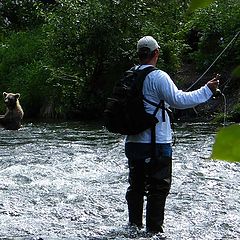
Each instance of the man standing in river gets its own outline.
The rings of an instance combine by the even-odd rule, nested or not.
[[[146,195],[147,199],[146,212],[146,228],[149,233],[163,233],[163,228],[165,201],[170,189],[171,183],[172,153],[172,134],[169,116],[164,109],[158,109],[156,116],[159,122],[156,124],[154,136],[154,147],[152,138],[153,134],[152,130],[148,129],[136,135],[128,135],[126,139],[125,152],[128,159],[129,173],[129,186],[127,190],[126,197],[128,205],[129,221],[129,225],[142,228],[142,223],[144,196]],[[170,106],[179,109],[191,108],[210,99],[217,89],[218,83],[217,77],[208,82],[206,85],[197,90],[189,92],[184,92],[178,89],[168,74],[161,70],[157,69],[148,74],[145,79],[143,85],[143,96],[149,101],[144,101],[144,105],[146,112],[153,114],[156,108],[151,102],[158,104],[163,101],[166,108]],[[135,67],[140,70],[150,66],[156,66],[159,56],[159,46],[156,40],[150,36],[145,36],[138,41],[137,49],[140,65]],[[152,158],[152,152],[154,148],[154,162]]]

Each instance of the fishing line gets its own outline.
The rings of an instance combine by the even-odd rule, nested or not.
[[[229,54],[232,49],[234,45],[237,40],[238,36],[240,35],[240,31],[235,34],[235,35],[232,39],[222,51],[216,58],[213,62],[199,78],[188,88],[185,90],[188,91],[199,82],[212,67],[223,54],[231,45],[229,52]],[[223,93],[227,85],[231,80],[233,78],[229,78],[224,84],[225,85],[222,92],[218,89],[217,88],[217,92],[218,96],[220,94],[223,98],[224,103],[224,107],[223,111],[224,113],[223,126],[227,125],[226,124],[227,110],[227,104],[226,97]],[[193,106],[193,109],[197,115],[197,112],[195,108]]]
[[[227,106],[226,97],[224,93],[221,94],[224,100],[224,107],[223,111],[224,115],[223,120],[223,125],[225,128],[226,124],[227,110]]]

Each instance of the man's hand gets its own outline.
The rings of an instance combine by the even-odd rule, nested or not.
[[[216,91],[218,88],[220,75],[218,73],[214,78],[207,83],[207,85],[214,95],[216,92]]]

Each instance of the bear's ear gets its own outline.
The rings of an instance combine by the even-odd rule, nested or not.
[[[3,96],[4,98],[8,95],[7,94],[6,92],[3,92]]]
[[[20,93],[16,93],[16,95],[15,93],[16,99],[20,98]]]

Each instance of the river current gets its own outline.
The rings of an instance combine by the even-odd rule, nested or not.
[[[130,239],[153,239],[145,235],[145,229],[139,232],[134,232],[127,228],[127,208],[125,196],[128,175],[127,160],[124,154],[124,137],[109,133],[98,123],[75,122],[67,123],[26,123],[23,128],[18,131],[9,131],[0,129],[0,239],[9,240],[58,240],[62,239],[75,240],[90,239],[94,240],[109,239],[125,240]],[[173,148],[173,181],[171,191],[167,199],[164,229],[167,239],[178,240],[225,240],[240,239],[240,172],[240,164],[214,160],[210,158],[215,135],[217,127],[206,124],[191,124],[178,124],[176,131],[177,142]]]

